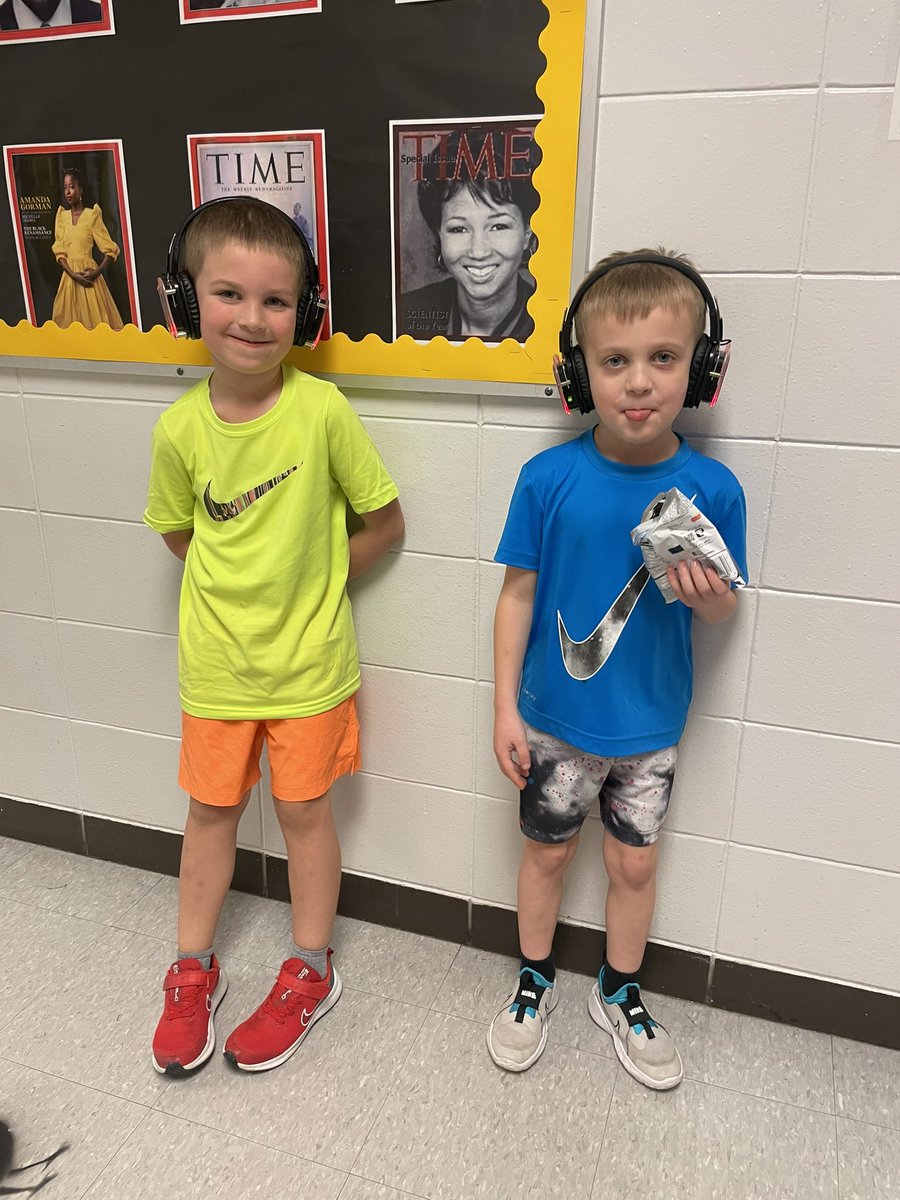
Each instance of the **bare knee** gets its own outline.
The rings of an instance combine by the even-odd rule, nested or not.
[[[232,825],[237,826],[249,800],[250,792],[248,791],[237,805],[229,806],[222,806],[203,803],[191,796],[186,826],[201,829],[223,828]]]
[[[655,880],[658,858],[658,847],[655,843],[649,846],[639,847],[630,846],[620,842],[607,833],[604,843],[604,858],[608,876],[613,883],[639,892]]]
[[[328,825],[333,821],[331,809],[330,795],[327,793],[317,798],[303,801],[283,801],[273,796],[275,812],[283,833],[288,834],[303,834]]]
[[[577,847],[578,835],[568,841],[561,843],[540,843],[527,839],[523,857],[532,868],[549,878],[557,876],[565,872],[574,857]]]

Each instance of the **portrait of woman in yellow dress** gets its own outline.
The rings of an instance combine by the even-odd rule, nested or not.
[[[104,271],[119,257],[119,247],[110,237],[99,205],[85,207],[83,200],[83,181],[78,168],[68,168],[63,175],[63,203],[57,211],[52,252],[62,271],[62,276],[52,309],[52,320],[62,328],[78,321],[89,330],[104,322],[113,330],[121,330],[124,324],[104,277]],[[95,249],[101,256],[99,264],[95,256]]]

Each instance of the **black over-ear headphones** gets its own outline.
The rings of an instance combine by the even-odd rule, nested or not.
[[[554,356],[554,373],[565,412],[579,411],[587,414],[594,409],[586,360],[580,346],[571,342],[575,314],[586,293],[596,282],[610,271],[629,264],[650,263],[668,267],[687,277],[699,291],[705,303],[709,318],[709,334],[702,334],[694,350],[683,407],[697,407],[702,403],[713,405],[717,402],[730,357],[731,341],[723,338],[723,324],[716,301],[700,275],[685,263],[662,255],[634,254],[620,258],[589,273],[577,290],[565,315],[559,337],[560,356]]]
[[[181,267],[181,255],[184,236],[191,223],[203,212],[213,206],[248,199],[244,197],[221,197],[204,203],[195,208],[173,236],[169,247],[166,274],[158,279],[157,287],[169,332],[176,338],[200,339],[200,311],[193,279]],[[272,205],[256,199],[257,204],[264,204],[288,224],[300,243],[304,261],[304,286],[298,301],[295,335],[293,341],[295,345],[315,346],[319,339],[327,311],[327,300],[319,280],[317,266],[307,239],[286,213]]]

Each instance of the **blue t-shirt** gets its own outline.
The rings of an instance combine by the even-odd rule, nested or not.
[[[655,583],[646,574],[640,549],[632,544],[630,535],[655,495],[677,486],[717,527],[746,581],[746,504],[740,483],[726,467],[682,442],[673,457],[651,466],[627,466],[604,458],[596,448],[591,429],[576,439],[538,454],[521,469],[495,560],[501,563],[538,572],[532,623],[520,682],[519,711],[526,722],[587,752],[607,757],[643,753],[676,744],[683,731],[692,692],[691,609],[677,601],[667,606]]]

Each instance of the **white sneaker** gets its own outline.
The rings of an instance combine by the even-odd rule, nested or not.
[[[588,1008],[591,1018],[612,1037],[614,1049],[620,1062],[629,1074],[647,1087],[656,1090],[667,1090],[676,1086],[683,1078],[683,1065],[678,1051],[669,1033],[653,1019],[643,1004],[639,987],[635,984],[626,985],[607,1000],[600,991],[599,984],[595,982],[588,1000]]]
[[[529,1068],[542,1054],[548,1038],[550,1014],[558,1002],[559,997],[554,985],[538,973],[522,968],[519,973],[518,984],[492,1022],[487,1035],[487,1045],[492,1059],[500,1068],[519,1073]]]

